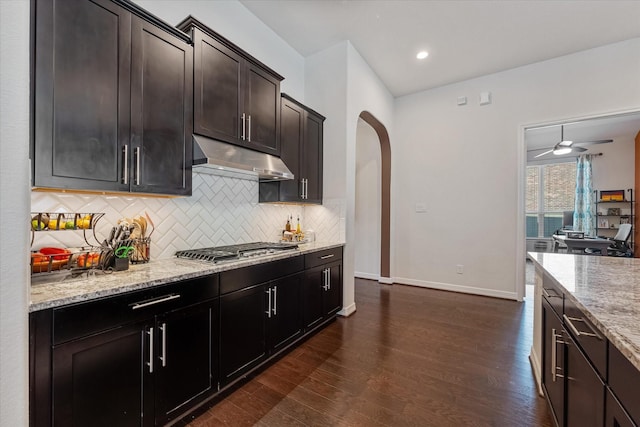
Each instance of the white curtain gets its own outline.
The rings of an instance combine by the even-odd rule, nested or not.
[[[576,182],[575,201],[573,225],[574,230],[579,230],[584,232],[586,236],[592,236],[595,234],[594,219],[594,201],[592,181],[592,155],[581,155],[577,157],[576,176]]]

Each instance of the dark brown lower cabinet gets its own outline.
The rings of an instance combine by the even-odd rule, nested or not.
[[[153,396],[150,387],[152,385],[150,373],[145,369],[143,359],[147,361],[150,342],[147,332],[151,326],[143,323],[131,325],[73,341],[53,347],[53,425],[70,426],[94,425],[99,426],[128,426],[153,425],[153,401],[146,396]]]
[[[605,387],[603,382],[585,355],[575,341],[565,331],[563,340],[566,352],[566,427],[599,427],[603,425],[604,419]]]
[[[311,329],[331,318],[342,308],[342,261],[338,261],[313,268],[307,271],[303,294],[304,322],[305,328]]]
[[[183,406],[214,387],[212,367],[213,335],[217,309],[215,304],[205,303],[168,312],[146,322],[125,326],[54,346],[53,351],[53,415],[54,425],[146,426],[164,424],[174,418]]]
[[[222,385],[226,385],[261,363],[269,356],[284,348],[302,334],[300,299],[303,274],[297,273],[292,275],[255,286],[233,292],[222,296],[220,300],[221,325],[220,340],[221,355],[220,360],[220,369],[222,380]]]
[[[606,411],[605,427],[636,427],[636,425],[617,399],[612,393],[611,389],[607,386],[606,393]]]
[[[542,377],[545,394],[551,410],[552,414],[557,426],[564,426],[564,413],[565,409],[564,404],[565,396],[564,373],[564,361],[565,353],[563,343],[563,329],[562,322],[547,300],[543,298],[542,303],[543,335],[543,356],[542,365],[543,373]]]

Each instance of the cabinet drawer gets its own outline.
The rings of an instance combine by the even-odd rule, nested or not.
[[[640,371],[616,348],[610,342],[609,347],[609,372],[608,383],[614,394],[636,423],[640,423],[640,395],[637,390],[640,390]]]
[[[602,378],[606,378],[607,344],[607,340],[601,332],[591,323],[577,306],[568,297],[564,302],[564,314],[563,319],[567,329],[574,339],[581,347],[586,355]]]
[[[219,293],[219,281],[218,274],[151,288],[88,302],[75,304],[53,309],[53,343],[57,344],[119,326],[153,317],[159,310],[166,311],[186,306],[217,297]]]
[[[233,270],[222,272],[220,278],[220,286],[221,294],[225,294],[256,285],[268,282],[272,280],[292,274],[303,270],[303,256],[297,256],[290,258],[284,259]]]
[[[342,259],[342,247],[337,247],[307,254],[305,256],[305,269],[312,268],[324,264]]]
[[[560,287],[556,285],[552,278],[544,271],[543,277],[542,292],[543,297],[547,300],[552,307],[555,312],[561,317],[564,312],[564,294]]]

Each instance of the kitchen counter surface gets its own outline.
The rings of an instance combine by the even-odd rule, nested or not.
[[[529,252],[528,257],[536,264],[536,268],[541,268],[547,272],[557,284],[565,290],[566,296],[578,306],[589,320],[629,359],[636,368],[640,371],[640,259],[627,258]]]
[[[275,254],[257,258],[251,258],[214,263],[175,258],[153,261],[143,264],[131,265],[129,270],[107,274],[99,272],[94,274],[84,273],[76,278],[54,274],[44,277],[38,277],[30,287],[30,299],[29,312],[37,311],[73,303],[95,299],[183,280],[195,278],[224,271],[268,262],[337,247],[343,246],[343,243],[316,243],[300,244],[298,249],[285,251]]]

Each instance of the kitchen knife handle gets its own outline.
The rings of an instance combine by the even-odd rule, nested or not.
[[[251,142],[251,115],[248,115],[247,119],[248,137],[248,141]]]
[[[271,302],[271,288],[267,288],[269,289],[266,291],[265,291],[268,295],[268,308],[266,312],[265,313],[267,314],[268,318],[271,318],[272,305]]]
[[[241,138],[244,142],[245,138],[245,128],[246,118],[245,113],[243,113],[241,118],[242,122],[242,129]]]
[[[149,362],[148,360],[147,364],[149,367],[149,373],[153,373],[154,363],[153,365],[154,344],[154,328],[150,327],[148,332],[147,333],[149,336]]]
[[[123,163],[123,168],[122,183],[124,184],[128,184],[129,167],[128,162],[128,145],[124,145],[123,148],[123,154],[124,158]]]

